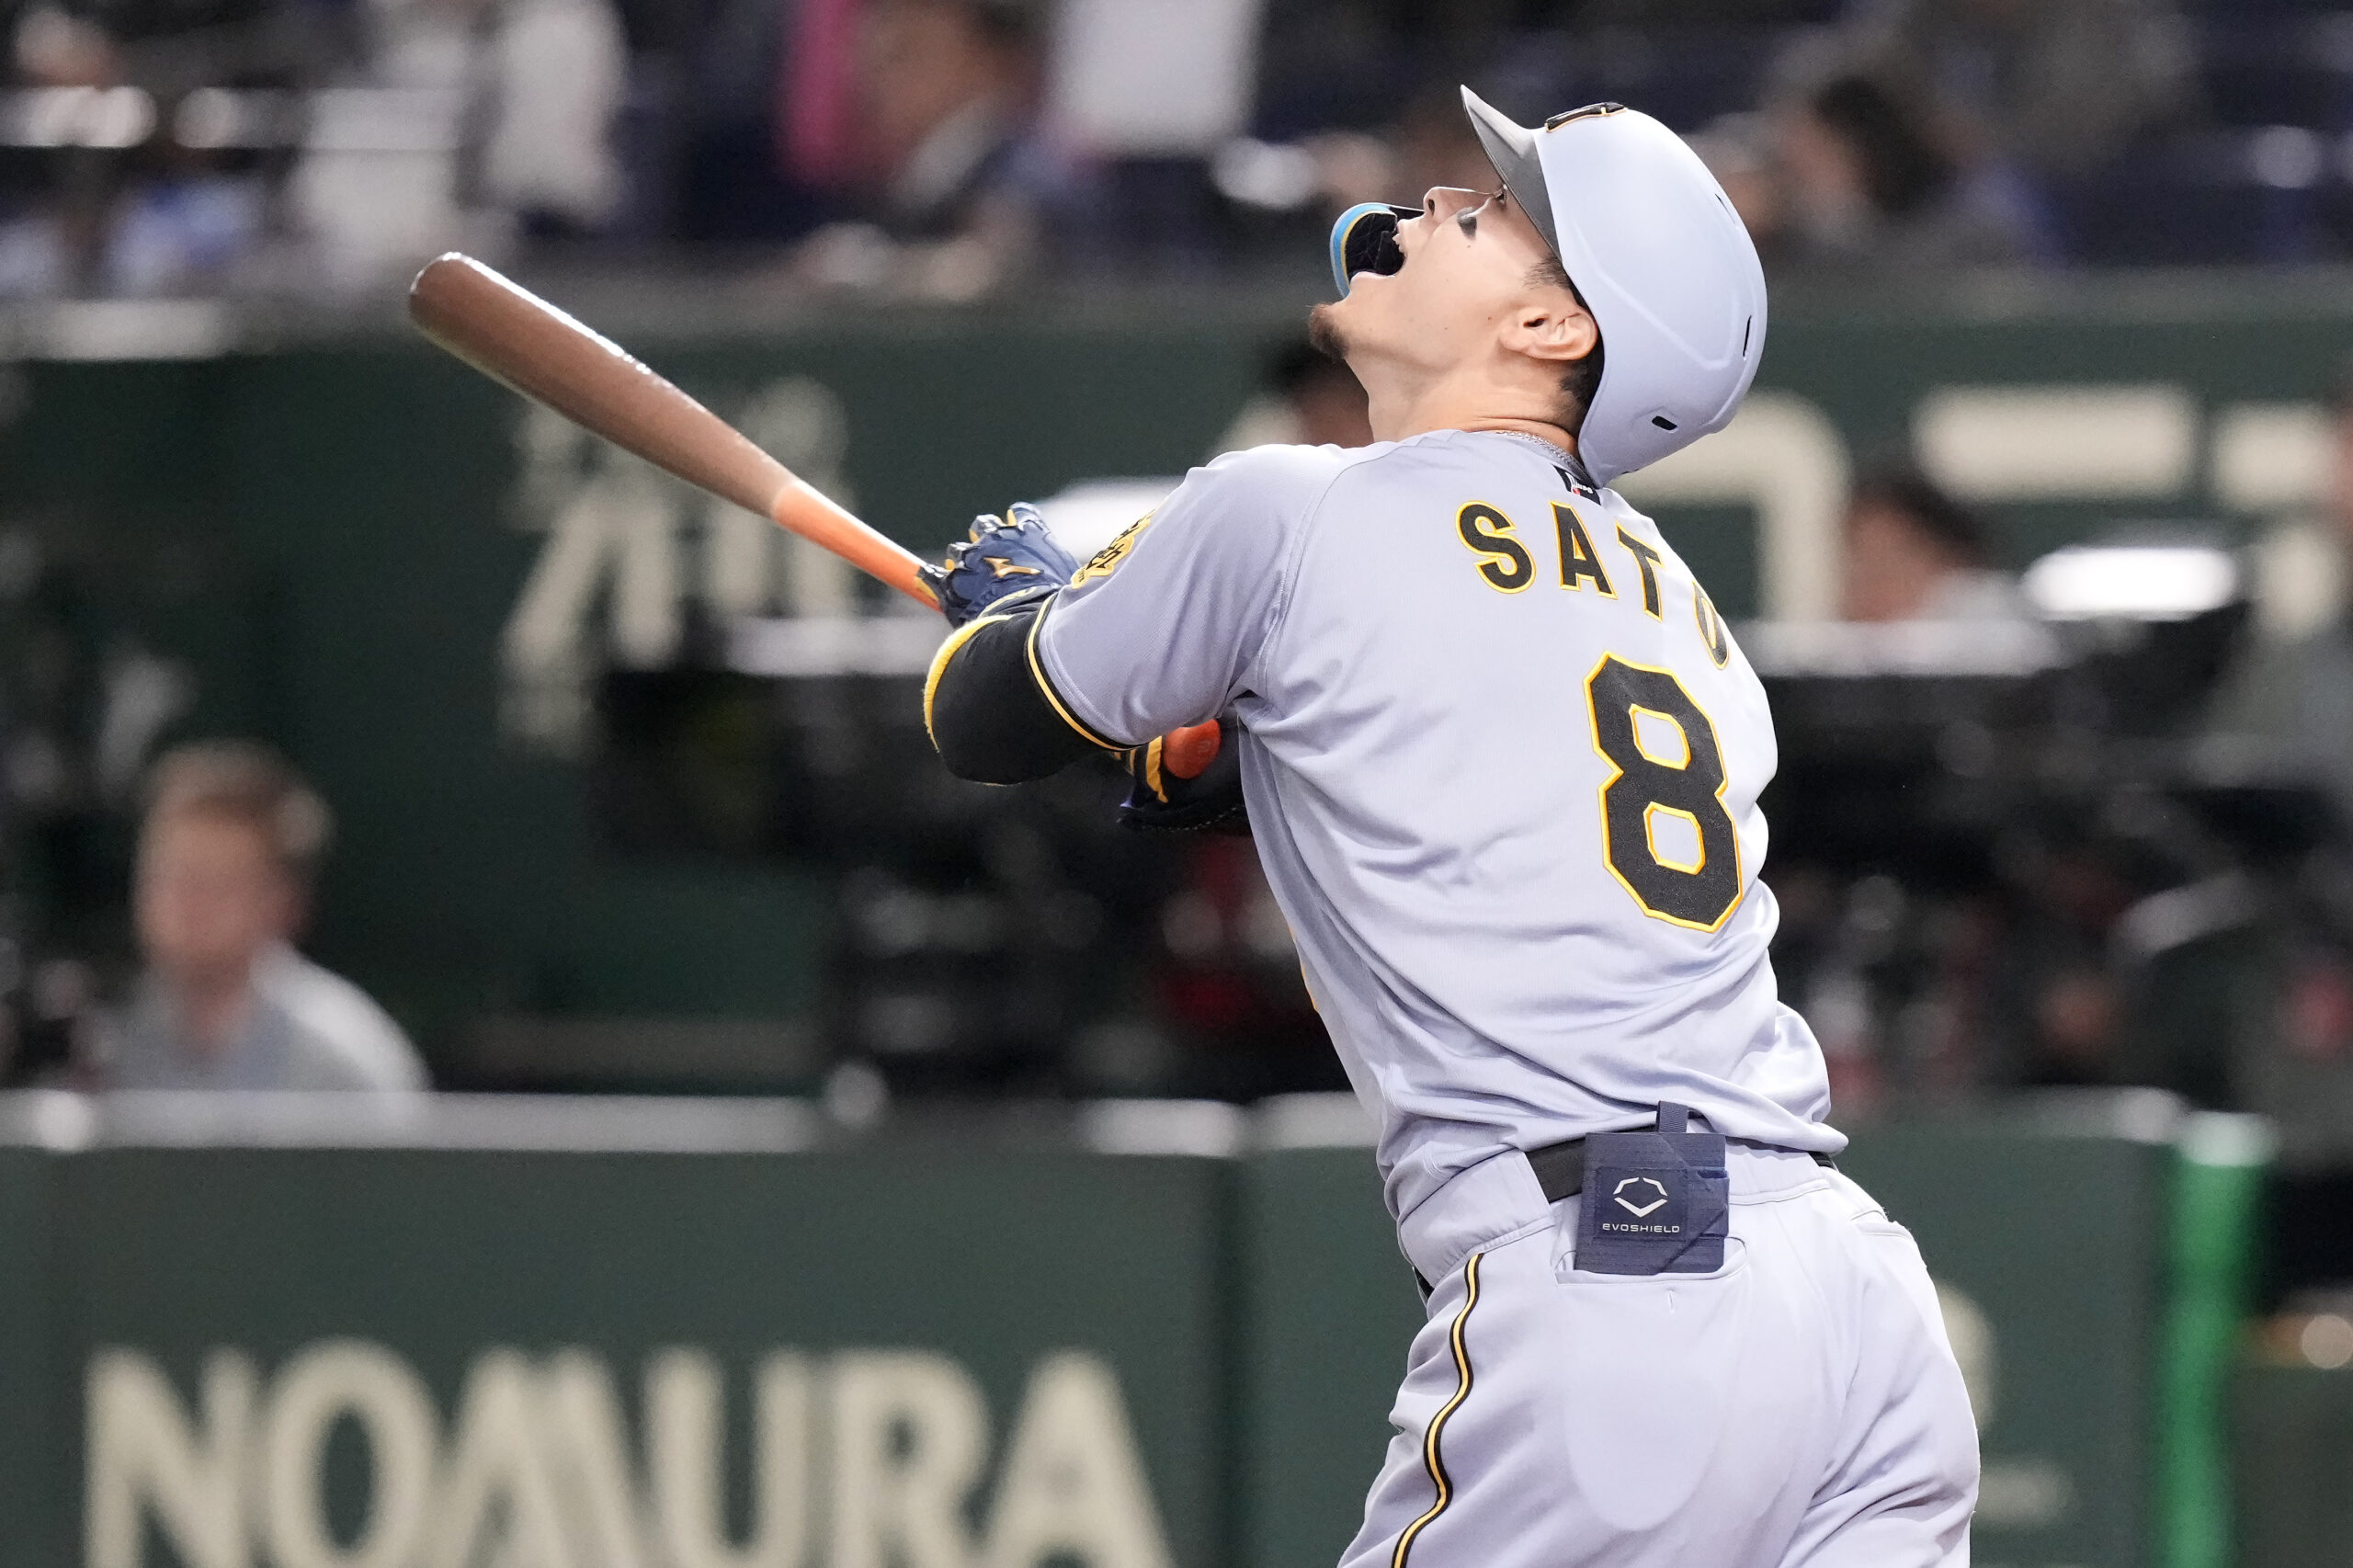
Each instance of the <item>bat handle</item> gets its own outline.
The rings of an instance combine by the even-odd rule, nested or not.
[[[767,510],[770,519],[789,531],[808,536],[880,582],[933,610],[939,608],[937,597],[921,576],[922,558],[870,528],[806,483],[779,467],[782,482]]]
[[[1162,766],[1176,778],[1188,779],[1199,777],[1215,760],[1222,747],[1222,729],[1216,719],[1171,731],[1163,741]]]

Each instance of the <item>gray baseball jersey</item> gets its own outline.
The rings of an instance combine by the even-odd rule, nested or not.
[[[1310,988],[1359,1095],[1378,1114],[1388,1203],[1400,1217],[1459,1173],[1503,1151],[1651,1123],[1663,1099],[1692,1106],[1723,1134],[1797,1150],[1836,1152],[1823,1059],[1804,1022],[1779,1001],[1768,956],[1778,912],[1758,874],[1768,844],[1757,800],[1778,760],[1765,694],[1706,594],[1654,525],[1613,493],[1582,487],[1566,455],[1532,437],[1445,430],[1361,449],[1267,447],[1196,469],[1164,505],[1091,561],[1053,603],[1033,645],[1051,694],[1074,723],[1102,742],[1129,744],[1229,710],[1245,726],[1241,764],[1253,828],[1272,888],[1294,931]]]

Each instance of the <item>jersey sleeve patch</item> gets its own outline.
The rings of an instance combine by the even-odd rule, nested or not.
[[[1157,514],[1156,510],[1147,513],[1124,529],[1086,562],[1073,577],[1070,585],[1075,586],[1109,574],[1128,557]]]

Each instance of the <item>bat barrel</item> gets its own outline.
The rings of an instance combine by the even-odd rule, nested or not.
[[[767,516],[792,478],[783,466],[679,389],[584,324],[471,257],[451,252],[428,264],[413,282],[408,301],[412,319],[431,340],[483,372],[696,485]]]
[[[762,516],[837,554],[888,585],[931,608],[937,601],[917,574],[921,561],[793,476],[784,466],[689,396],[600,335],[472,258],[452,252],[427,263],[413,282],[408,299],[411,317],[426,337],[476,369],[693,484]]]

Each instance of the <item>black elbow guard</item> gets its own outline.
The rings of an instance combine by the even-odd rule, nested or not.
[[[1081,757],[1107,749],[1077,727],[1046,689],[1029,642],[1039,612],[1026,605],[1010,615],[985,617],[968,624],[943,644],[931,667],[925,693],[925,716],[929,735],[949,770],[959,778],[984,783],[1012,784],[1047,777]]]

